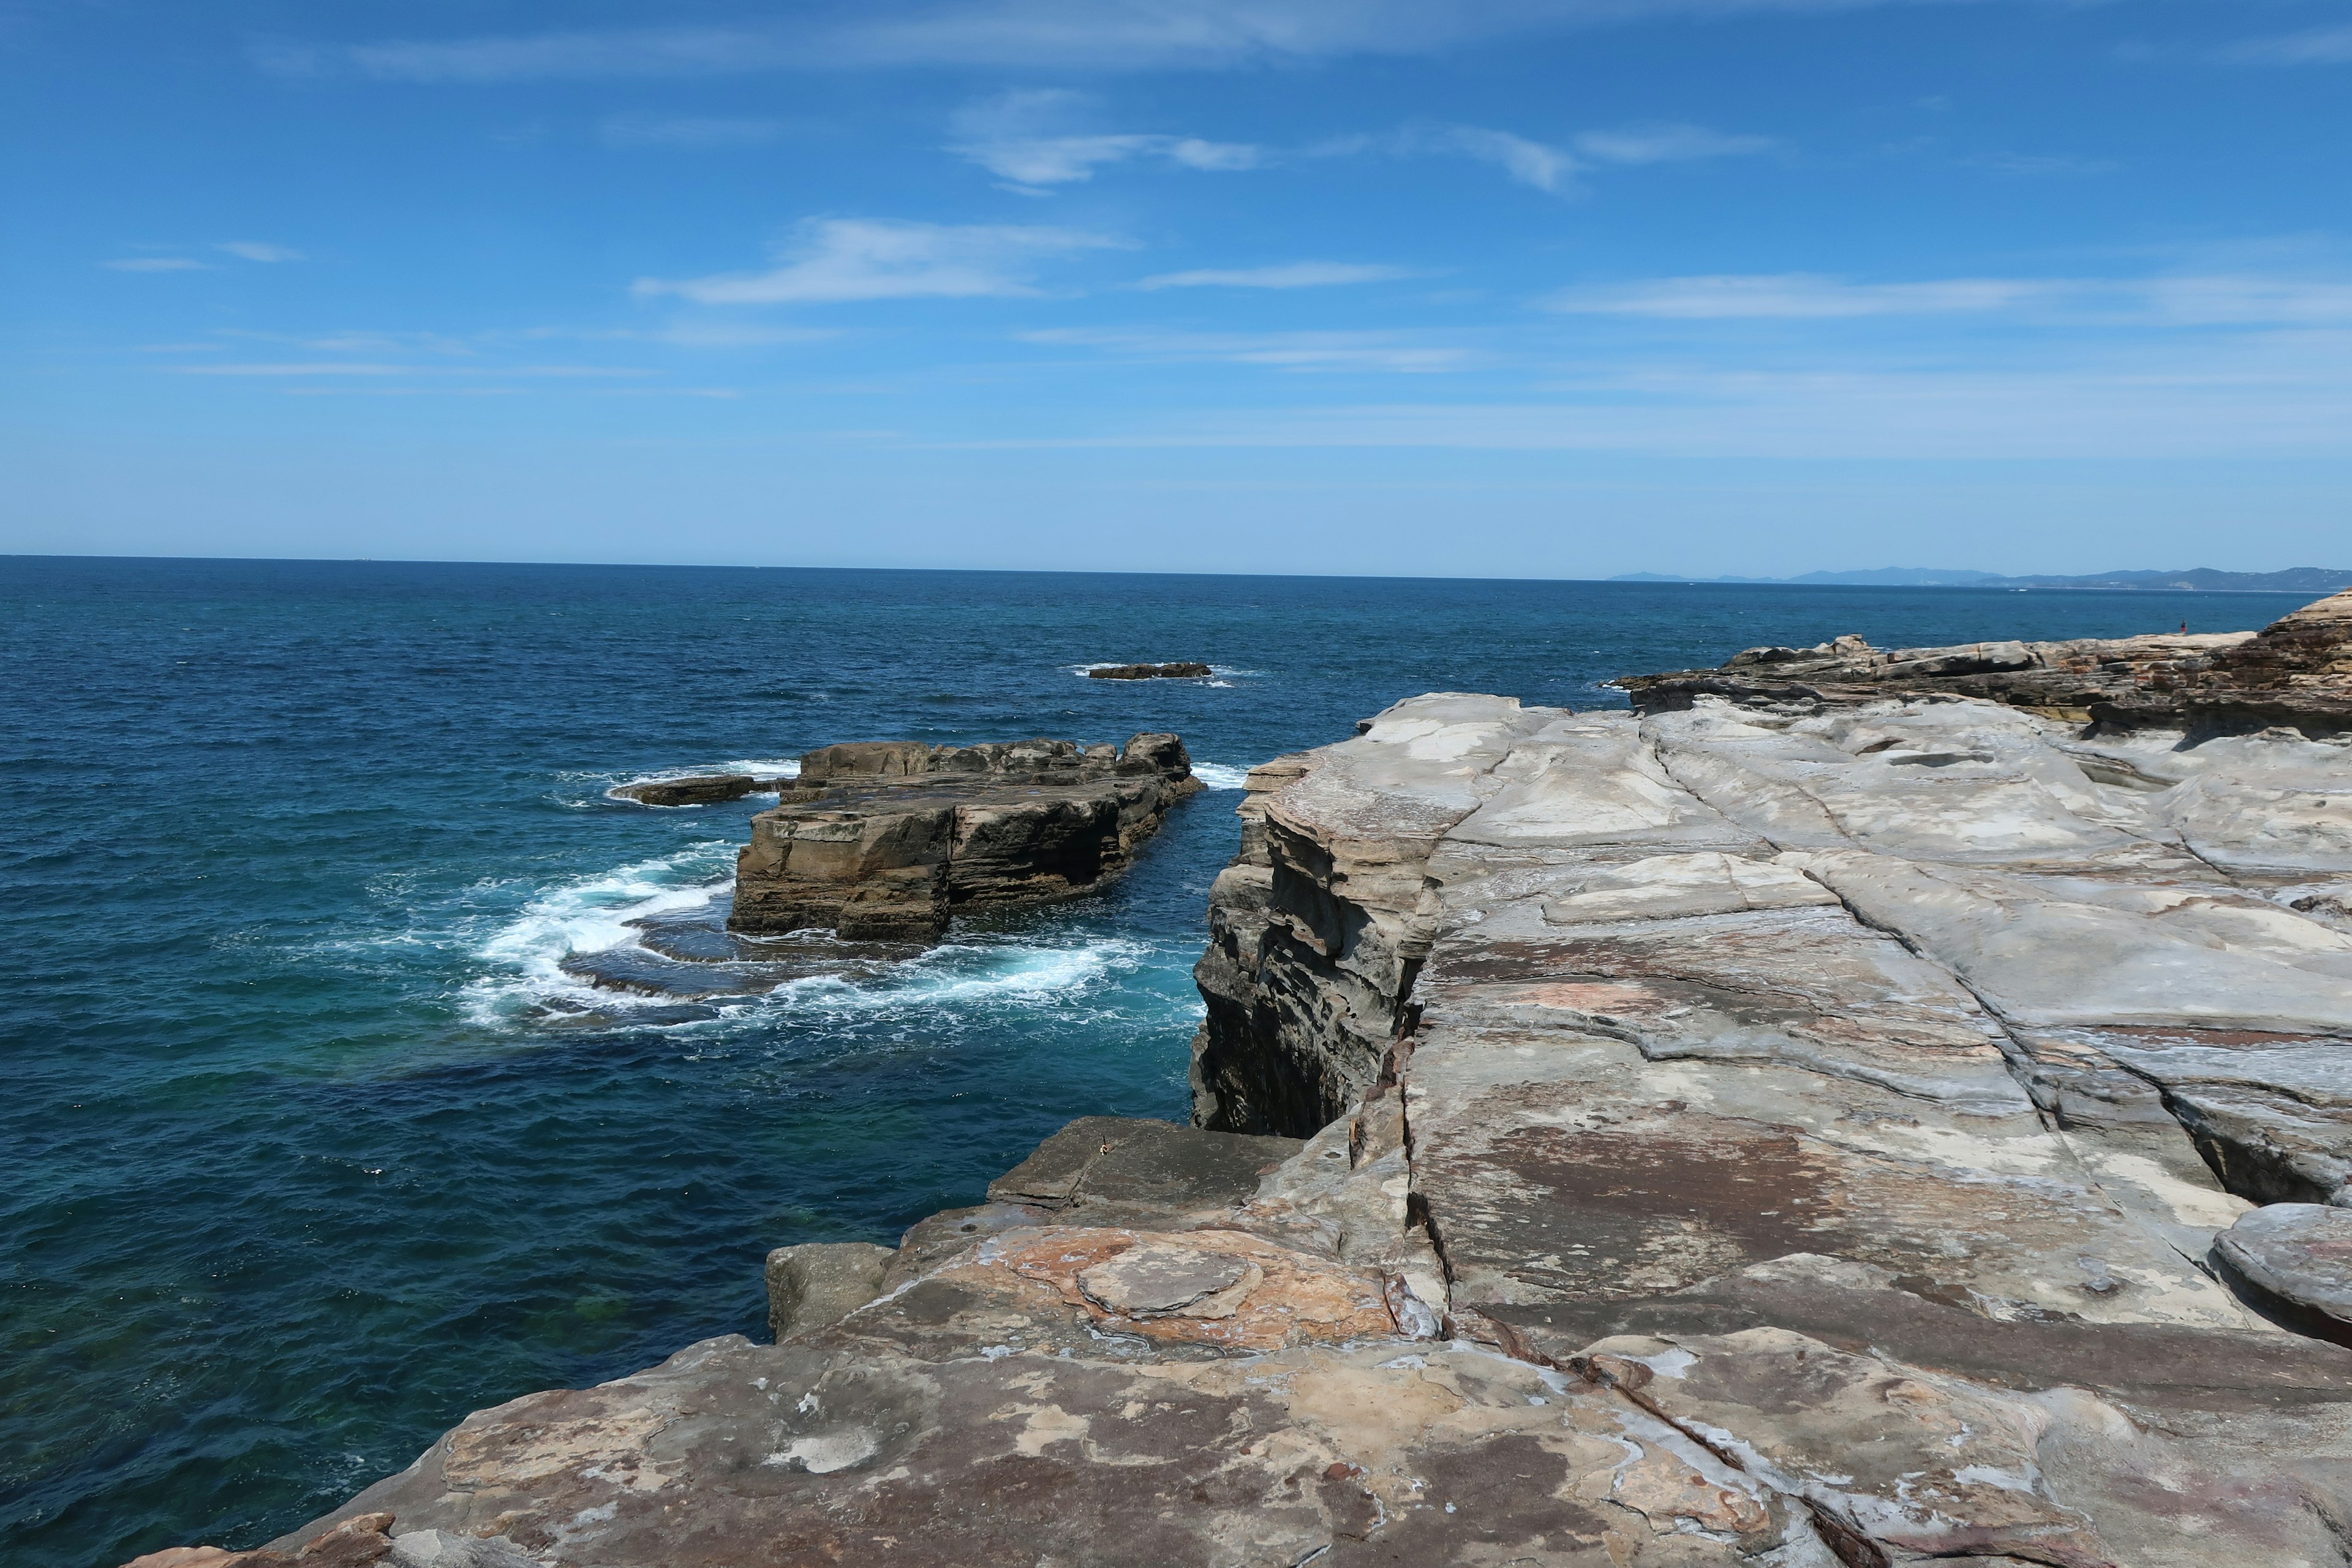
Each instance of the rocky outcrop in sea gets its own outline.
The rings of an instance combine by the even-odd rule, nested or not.
[[[751,842],[739,856],[730,931],[761,936],[825,928],[846,939],[924,940],[938,937],[954,913],[1028,905],[1069,897],[1118,876],[1175,802],[1202,790],[1179,736],[1147,731],[1119,748],[1043,740],[946,748],[908,742],[833,745],[805,754],[795,784],[774,808],[752,817]]]
[[[896,1248],[786,1247],[768,1261],[777,1344],[727,1335],[598,1388],[537,1394],[467,1418],[419,1459],[278,1547],[339,1552],[470,1549],[551,1564],[1559,1564],[1591,1568],[1883,1568],[1927,1562],[2018,1568],[2261,1568],[2346,1563],[2352,1525],[2352,746],[2321,721],[2200,737],[2212,709],[2176,701],[2173,727],[2085,721],[2041,703],[1881,680],[1738,682],[1643,689],[1643,710],[1579,714],[1464,693],[1402,701],[1346,739],[1252,773],[1238,856],[1213,889],[1192,1128],[1097,1117],[1066,1127],[973,1206],[926,1219]],[[2297,675],[2263,678],[2309,715],[2343,698],[2344,615],[2291,616]]]

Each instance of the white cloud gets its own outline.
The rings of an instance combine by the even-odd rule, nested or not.
[[[1580,164],[1565,151],[1507,132],[1462,125],[1412,130],[1404,133],[1401,142],[1408,150],[1457,153],[1498,165],[1516,182],[1557,195],[1569,189]]]
[[[1632,165],[1755,154],[1772,150],[1778,143],[1770,137],[1727,134],[1694,125],[1669,122],[1639,124],[1615,130],[1589,132],[1575,138],[1577,151],[1598,162]]]
[[[2287,35],[2245,39],[2221,51],[2221,58],[2234,63],[2287,66],[2352,63],[2352,26],[2333,26]]]
[[[2352,282],[2340,278],[2211,274],[2127,279],[1954,279],[1888,283],[1859,283],[1817,275],[1685,277],[1568,289],[1540,301],[1546,309],[1561,313],[1689,321],[1800,321],[2032,311],[2037,319],[2112,326],[2195,327],[2241,326],[2324,327],[2352,324]]]
[[[1738,14],[1811,13],[1884,4],[1953,3],[1949,0],[1458,0],[1444,5],[1423,0],[940,0],[912,4],[833,5],[791,23],[551,32],[431,40],[389,40],[341,48],[281,39],[258,43],[249,53],[257,65],[280,74],[309,75],[346,68],[386,79],[471,83],[538,79],[639,78],[910,66],[1103,70],[1223,68],[1364,55],[1418,55],[1506,37],[1580,26]]]
[[[1182,167],[1211,173],[1256,168],[1262,153],[1253,145],[1159,133],[1078,133],[1068,130],[1070,121],[1092,106],[1088,96],[1064,90],[1013,91],[965,108],[955,117],[955,141],[950,150],[1018,185],[1034,188],[1088,180],[1097,169],[1144,157],[1160,158]]]
[[[1173,416],[1108,435],[1030,443],[1119,447],[1314,447],[1608,452],[1706,458],[1946,460],[2352,458],[2352,333],[2310,332],[2272,338],[2209,340],[2189,354],[2170,344],[2088,348],[2054,363],[1933,370],[1831,363],[1772,370],[1629,363],[1592,367],[1549,398],[1244,408]]]
[[[1390,266],[1307,261],[1247,268],[1206,268],[1162,274],[1142,279],[1133,287],[1149,291],[1171,288],[1217,287],[1279,289],[1354,284],[1398,279],[1417,276],[1410,269]]]
[[[124,272],[151,273],[206,269],[205,263],[182,257],[138,257],[105,260],[100,264],[107,268]]]
[[[1234,363],[1296,372],[1374,372],[1392,374],[1428,374],[1469,369],[1485,357],[1475,351],[1452,346],[1417,344],[1381,333],[1323,331],[1234,333],[1139,331],[1124,331],[1066,329],[1024,333],[1023,341],[1042,344],[1089,347],[1134,358]]]
[[[606,120],[599,128],[600,139],[608,146],[622,149],[702,150],[759,146],[772,143],[782,136],[786,127],[779,121],[753,118],[655,118],[623,116]]]
[[[2244,275],[2210,275],[2156,279],[2132,286],[2144,300],[2147,314],[2158,322],[2190,326],[2352,326],[2352,279],[2275,278]]]
[[[303,253],[283,246],[256,241],[218,242],[215,248],[222,252],[252,262],[271,264],[299,262],[307,259]]]
[[[1543,300],[1546,309],[1564,313],[1615,315],[1687,320],[1776,319],[1804,320],[1998,310],[2044,298],[2073,285],[2030,279],[1970,279],[1884,284],[1858,284],[1815,274],[1758,276],[1699,276],[1566,289]]]
[[[641,279],[635,287],[639,295],[674,294],[704,304],[818,303],[923,297],[951,298],[1027,296],[1041,292],[1030,281],[1031,264],[1041,258],[1126,246],[1120,238],[1064,228],[1034,226],[950,226],[887,220],[822,219],[803,224],[782,265],[767,271],[680,280]]]

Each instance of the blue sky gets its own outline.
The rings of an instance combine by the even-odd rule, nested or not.
[[[1896,563],[2027,571],[2352,563],[2352,5],[2339,0],[1460,0],[1449,5],[1385,0],[1,0],[0,551],[1591,576],[1636,570],[1774,574]]]

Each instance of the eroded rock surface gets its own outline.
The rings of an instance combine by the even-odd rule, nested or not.
[[[1119,875],[1174,802],[1201,790],[1180,739],[1171,734],[1146,732],[1121,748],[1042,740],[939,749],[918,742],[864,742],[824,747],[803,756],[797,790],[752,819],[752,841],[740,853],[729,930],[766,936],[824,928],[850,940],[926,940],[938,936],[954,913],[1043,902],[1074,895]]]
[[[1701,695],[1834,707],[1902,695],[1947,694],[1987,699],[2113,730],[2177,729],[2195,734],[2249,733],[2277,726],[2320,737],[2352,731],[2352,591],[2307,605],[2258,633],[2189,634],[2048,642],[1994,642],[1931,648],[1878,649],[1850,635],[1811,648],[1762,647],[1746,650],[1719,668],[1632,678],[1621,682],[1644,709],[1684,707]]]
[[[598,1388],[538,1394],[468,1417],[415,1463],[271,1551],[286,1554],[352,1520],[344,1552],[478,1540],[558,1566],[1551,1564],[1570,1568],[2347,1568],[2352,1553],[2352,1350],[2294,1328],[2280,1300],[2324,1315],[2343,1298],[2352,1150],[2352,748],[2285,733],[2204,739],[2146,727],[2102,733],[2011,701],[1878,693],[1856,701],[1701,693],[1647,713],[1578,714],[1457,693],[1402,702],[1340,743],[1275,761],[1250,775],[1240,857],[1215,882],[1193,1077],[1197,1129],[1103,1116],[1072,1122],[968,1207],[916,1225],[897,1249],[787,1248],[772,1272],[782,1343],[719,1338]],[[928,789],[932,752],[875,747],[813,760],[828,790]]]

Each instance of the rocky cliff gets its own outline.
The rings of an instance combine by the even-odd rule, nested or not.
[[[1686,707],[1700,695],[1780,705],[1850,706],[1895,696],[1952,695],[1987,699],[2110,731],[2175,729],[2193,739],[2284,727],[2314,739],[2352,731],[2352,592],[2307,605],[2259,632],[2041,642],[2000,642],[1881,651],[1851,636],[1808,649],[1761,647],[1744,651],[1719,668],[1632,678],[1620,682],[1644,710]]]
[[[936,938],[953,913],[1065,899],[1118,875],[1175,801],[1202,790],[1179,737],[1146,732],[1121,749],[1044,740],[937,749],[916,742],[830,745],[804,755],[795,784],[773,809],[753,816],[751,841],[740,854],[729,929],[762,936],[826,927],[851,940]]]
[[[709,1340],[636,1376],[489,1409],[279,1550],[515,1564],[1559,1564],[1580,1568],[2309,1568],[2352,1563],[2352,746],[2282,731],[2203,741],[2145,727],[2108,734],[1988,699],[1777,690],[1583,715],[1475,694],[1421,697],[1251,776],[1240,856],[1215,884],[1194,1067],[1197,1130],[1104,1118],[1073,1123],[971,1207],[919,1224],[898,1248],[787,1247],[769,1260],[775,1344]]]

